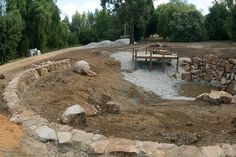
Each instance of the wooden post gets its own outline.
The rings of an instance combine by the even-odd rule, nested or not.
[[[164,74],[164,55],[163,53],[162,62],[162,68]]]
[[[149,71],[153,70],[152,69],[152,51],[150,51],[150,64]]]
[[[135,69],[137,69],[137,50],[135,50]]]
[[[145,54],[147,54],[147,50],[148,48],[146,46],[145,50]],[[145,58],[145,62],[147,62],[147,58]]]
[[[135,49],[133,47],[132,52],[132,61],[134,61],[134,55]]]
[[[177,62],[176,69],[176,73],[179,73],[179,55],[177,53]]]

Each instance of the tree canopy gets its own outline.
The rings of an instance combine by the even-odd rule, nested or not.
[[[172,0],[168,3],[159,5],[154,9],[153,0],[101,0],[102,10],[96,10],[93,12],[87,12],[81,13],[77,12],[70,18],[66,16],[64,19],[61,19],[60,12],[55,0],[0,0],[0,65],[17,56],[26,56],[28,49],[37,48],[44,52],[55,49],[98,41],[105,40],[114,40],[125,37],[129,37],[131,44],[142,39],[147,38],[151,35],[157,34],[165,40],[174,41],[200,41],[209,39],[212,40],[231,40],[236,41],[236,6],[233,0],[215,0],[212,7],[209,8],[209,13],[205,16],[193,5],[188,3],[184,0]]]

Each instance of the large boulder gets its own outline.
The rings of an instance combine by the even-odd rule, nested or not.
[[[209,97],[208,102],[214,104],[220,104],[221,102],[220,96],[221,97],[220,91],[212,90],[209,95]]]
[[[89,63],[83,60],[79,61],[77,61],[74,66],[74,71],[80,74],[84,74],[90,76],[96,76],[96,73],[94,72],[90,69],[90,65],[88,64]]]
[[[78,124],[80,125],[86,123],[86,119],[85,110],[79,105],[76,105],[72,106],[68,108],[67,109],[63,114],[61,118],[61,122],[65,124],[73,123],[74,124]]]
[[[220,91],[212,90],[210,93],[210,94],[205,93],[197,97],[196,100],[200,100],[207,101],[213,104],[227,103],[225,104],[227,104],[232,102],[233,98],[234,97],[230,94],[224,91]]]
[[[233,97],[232,95],[224,91],[220,91],[221,96],[220,94],[220,96],[221,102],[226,103],[230,103],[232,101]]]

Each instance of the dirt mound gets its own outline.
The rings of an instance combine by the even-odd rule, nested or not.
[[[0,130],[0,152],[3,151],[7,151],[16,148],[20,143],[21,139],[23,135],[23,131],[22,130],[19,126],[12,123],[7,120],[4,116],[0,115],[0,125],[1,123]],[[1,157],[1,153],[0,155]]]

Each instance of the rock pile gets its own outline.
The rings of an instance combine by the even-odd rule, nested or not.
[[[183,72],[182,76],[183,80],[201,82],[209,84],[214,87],[220,88],[221,90],[225,90],[229,93],[235,95],[236,93],[236,59],[223,59],[213,55],[209,54],[204,57],[205,58],[194,57],[190,60],[185,60],[187,61],[183,62],[185,72]]]
[[[226,103],[224,104],[234,103],[234,100],[232,95],[224,91],[219,91],[213,90],[209,93],[204,93],[198,96],[198,98],[197,96],[195,100],[198,101],[205,101],[213,104],[217,104]]]

